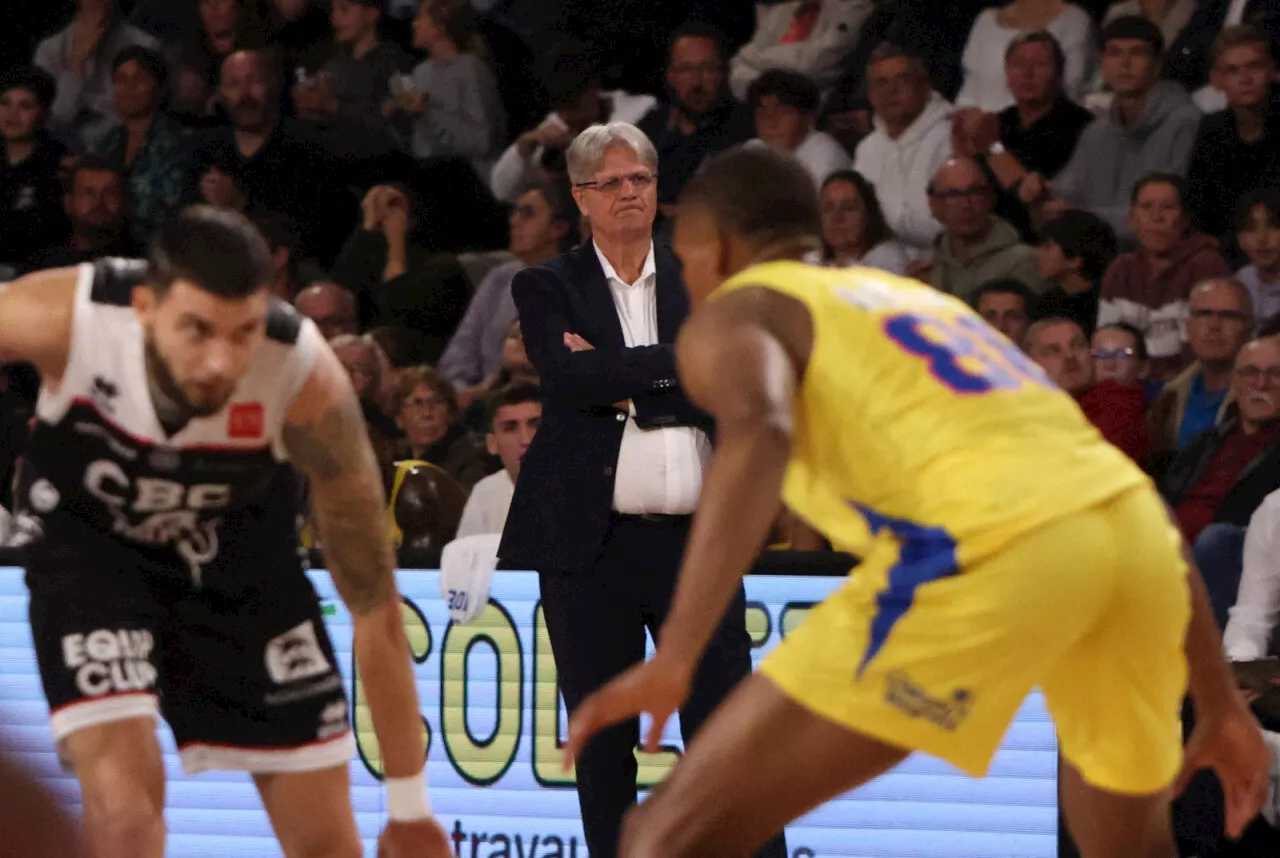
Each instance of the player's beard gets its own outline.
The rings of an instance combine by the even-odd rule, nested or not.
[[[152,337],[148,334],[145,339],[145,351],[148,381],[153,404],[161,423],[167,426],[183,426],[193,418],[209,416],[217,412],[224,403],[195,405],[189,400],[167,362],[159,352]]]

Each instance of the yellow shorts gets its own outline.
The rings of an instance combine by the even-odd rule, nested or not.
[[[969,563],[946,532],[901,522],[885,522],[875,545],[844,586],[821,604],[765,660],[760,671],[795,701],[821,716],[889,744],[934,755],[977,777],[983,775],[1021,701],[1038,684],[1057,727],[1062,754],[1094,787],[1140,796],[1160,791],[1172,781],[1181,763],[1180,708],[1188,675],[1182,647],[1191,609],[1180,539],[1154,490],[1144,486],[1025,534],[996,553]]]

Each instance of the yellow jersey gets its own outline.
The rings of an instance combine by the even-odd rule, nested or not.
[[[1060,517],[1102,502],[1149,480],[1122,452],[1105,442],[1072,398],[1051,382],[1042,369],[962,302],[917,282],[865,268],[825,269],[796,262],[772,262],[748,268],[719,287],[711,300],[743,287],[765,287],[804,303],[812,318],[813,348],[795,406],[795,435],[783,491],[784,502],[842,549],[862,554],[870,538],[887,525],[901,539],[906,529],[916,537],[942,536],[954,545],[960,566],[994,552],[1016,537]]]

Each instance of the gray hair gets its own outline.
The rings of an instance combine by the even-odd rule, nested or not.
[[[637,126],[624,122],[612,122],[590,126],[580,133],[573,141],[566,154],[567,171],[573,184],[589,181],[599,168],[607,150],[614,145],[625,145],[631,148],[642,163],[653,171],[657,171],[658,159],[656,149],[648,137]]]

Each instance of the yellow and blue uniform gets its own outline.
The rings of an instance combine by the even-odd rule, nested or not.
[[[1056,723],[1064,756],[1095,786],[1128,794],[1151,794],[1171,782],[1181,759],[1179,709],[1187,678],[1182,646],[1191,607],[1179,537],[1147,477],[1098,434],[1071,398],[1055,387],[1040,368],[963,304],[920,284],[867,269],[822,269],[789,261],[748,268],[719,288],[711,300],[742,287],[766,287],[804,303],[813,319],[813,348],[796,402],[794,447],[782,489],[786,504],[840,547],[864,558],[851,577],[766,659],[760,670],[793,699],[819,714],[888,743],[937,755],[974,775],[983,774],[1017,708],[1032,687],[1040,686]]]

